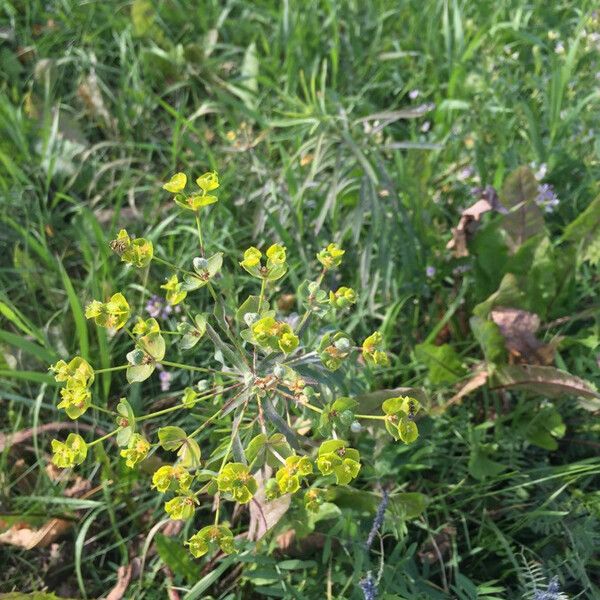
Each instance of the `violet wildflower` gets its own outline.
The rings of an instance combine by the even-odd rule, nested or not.
[[[469,165],[460,170],[457,174],[456,178],[460,181],[465,181],[473,176],[475,172],[473,167]]]
[[[159,376],[161,391],[165,392],[169,390],[170,389],[171,381],[172,377],[170,373],[164,370],[160,370]]]
[[[181,309],[180,306],[173,306],[170,304],[163,298],[157,295],[152,295],[148,301],[145,308],[146,311],[151,317],[156,318],[166,319],[173,313],[180,313]]]
[[[369,571],[364,579],[360,580],[359,585],[363,592],[364,600],[376,600],[377,596],[377,587],[375,579],[371,571]]]
[[[411,90],[408,95],[411,100],[414,100],[418,98],[420,94],[420,90],[416,89],[412,90]]]
[[[555,192],[553,186],[549,184],[541,184],[538,188],[538,194],[535,200],[538,205],[543,208],[546,213],[552,213],[556,207],[559,203],[559,199]]]
[[[426,276],[431,279],[432,278],[436,275],[436,268],[433,266],[430,265],[426,267]]]
[[[561,600],[562,596],[560,592],[560,586],[557,577],[553,577],[549,583],[546,591],[535,591],[534,595],[533,600]]]

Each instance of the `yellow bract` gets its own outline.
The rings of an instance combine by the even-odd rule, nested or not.
[[[172,193],[178,193],[182,191],[185,187],[187,183],[187,177],[183,172],[179,172],[172,176],[170,180],[163,185],[162,188]]]

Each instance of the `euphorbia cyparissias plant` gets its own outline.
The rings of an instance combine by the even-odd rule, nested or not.
[[[115,428],[106,435],[86,443],[82,436],[70,433],[65,441],[52,440],[54,465],[65,469],[85,462],[89,448],[113,437],[128,468],[135,468],[159,447],[171,460],[156,469],[149,485],[166,496],[165,511],[174,519],[192,519],[207,495],[217,497],[204,507],[215,506],[214,522],[201,527],[186,543],[195,557],[217,549],[227,553],[236,551],[230,525],[221,518],[223,500],[248,505],[262,486],[267,499],[302,493],[305,510],[318,511],[329,485],[348,485],[358,476],[361,466],[359,452],[343,439],[351,431],[361,431],[360,420],[381,420],[393,438],[410,444],[419,435],[414,419],[421,406],[415,398],[391,398],[382,403],[381,414],[357,415],[358,402],[348,397],[335,397],[330,388],[319,381],[318,372],[336,371],[360,354],[369,369],[390,364],[380,331],[373,333],[358,347],[347,333],[330,327],[357,301],[357,292],[346,286],[324,289],[327,273],[340,267],[345,251],[333,242],[315,255],[321,270],[314,281],[305,281],[296,293],[303,311],[296,321],[282,317],[270,302],[272,287],[288,273],[286,248],[276,242],[264,250],[252,246],[241,253],[239,276],[250,276],[257,281],[257,293],[247,297],[232,315],[219,289],[223,253],[208,253],[202,233],[202,211],[218,202],[219,177],[214,171],[196,178],[197,190],[186,192],[187,176],[177,172],[162,188],[174,195],[174,204],[193,216],[198,236],[199,255],[190,257],[189,264],[178,266],[156,255],[152,242],[121,230],[109,245],[122,261],[137,269],[168,268],[168,276],[161,286],[170,305],[183,305],[175,331],[167,331],[157,319],[137,316],[133,324],[129,301],[118,290],[105,300],[94,300],[86,307],[86,316],[99,326],[130,336],[132,345],[125,364],[97,370],[78,355],[68,362],[61,360],[51,367],[57,382],[63,383],[59,405],[74,420],[92,407],[113,414]],[[204,375],[199,383],[179,391],[177,404],[152,413],[136,414],[124,394],[113,411],[93,404],[92,385],[97,375],[125,369],[128,384],[142,382],[166,366]],[[169,349],[191,355],[206,341],[212,344],[221,362],[219,368],[174,362],[165,358]],[[170,414],[201,407],[217,409],[192,431],[164,423]],[[309,418],[312,439],[319,442],[314,450],[301,439],[293,425]],[[206,294],[214,309],[212,314],[195,312],[194,294]],[[325,321],[329,326],[316,337],[310,333],[313,322]],[[206,435],[218,421],[222,440],[210,448],[214,435]],[[149,435],[141,422],[163,424]],[[229,423],[229,429],[223,433],[223,423]]]

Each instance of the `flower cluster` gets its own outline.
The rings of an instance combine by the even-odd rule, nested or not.
[[[371,369],[391,364],[382,333],[375,331],[358,346],[348,334],[331,326],[342,312],[358,302],[355,290],[343,285],[331,289],[326,285],[331,271],[340,267],[346,251],[332,242],[314,256],[321,266],[317,279],[302,282],[285,312],[297,301],[300,313],[295,319],[283,316],[280,302],[273,302],[272,292],[289,270],[286,247],[276,242],[263,250],[252,246],[238,259],[244,286],[259,283],[261,289],[230,310],[233,298],[222,293],[224,253],[207,254],[202,232],[201,212],[217,202],[218,176],[213,170],[195,179],[199,189],[186,194],[187,176],[179,172],[161,187],[174,195],[175,205],[195,214],[199,253],[180,266],[155,255],[152,242],[121,229],[110,245],[123,262],[139,270],[162,269],[160,287],[165,293],[167,303],[154,294],[145,306],[146,316],[132,315],[127,299],[118,292],[105,301],[94,300],[86,306],[86,317],[117,335],[123,329],[131,344],[124,364],[96,370],[82,357],[58,361],[51,369],[57,381],[64,384],[59,405],[73,420],[92,407],[112,414],[115,429],[88,444],[76,433],[52,442],[54,464],[65,469],[83,463],[90,447],[112,437],[127,467],[132,469],[158,452],[150,486],[165,497],[164,510],[172,519],[196,519],[209,508],[201,499],[211,495],[215,514],[214,524],[201,527],[186,543],[195,558],[215,550],[230,553],[236,550],[233,535],[223,516],[222,504],[227,501],[247,506],[259,492],[269,499],[298,494],[306,511],[319,513],[330,485],[348,485],[360,475],[361,463],[360,452],[345,439],[369,426],[381,426],[395,439],[411,444],[419,437],[415,419],[422,406],[412,397],[387,398],[378,410],[360,414],[360,402],[356,398],[336,395],[336,380],[328,371],[348,372],[365,362]],[[168,393],[169,407],[138,416],[125,396],[113,408],[92,404],[94,376],[123,370],[128,384],[144,382],[159,372],[157,386]],[[152,422],[186,410],[191,417],[203,416],[191,433],[174,424],[149,429]],[[203,374],[204,379],[179,391],[174,389],[173,369]],[[300,424],[312,417],[312,435],[320,436],[318,451],[300,442]],[[219,365],[199,364],[193,358],[208,340],[215,349],[202,355],[214,357]],[[214,305],[211,312],[196,312],[193,300],[202,294]],[[173,352],[189,358],[188,362],[174,362]],[[310,328],[319,319],[323,325]]]

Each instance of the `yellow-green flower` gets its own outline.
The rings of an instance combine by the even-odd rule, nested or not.
[[[306,491],[304,497],[304,505],[307,511],[314,513],[318,512],[321,504],[324,502],[325,498],[323,491],[315,488],[313,488]]]
[[[127,449],[121,450],[120,455],[125,458],[127,467],[132,468],[146,457],[151,447],[150,443],[140,434],[135,433],[131,437]]]
[[[122,261],[139,268],[147,266],[151,261],[153,257],[153,246],[152,242],[144,238],[136,238],[132,240],[125,229],[121,229],[118,234],[116,239],[110,242],[110,247],[120,256]]]
[[[187,183],[187,177],[183,172],[179,172],[172,176],[170,180],[164,184],[163,184],[162,188],[172,193],[178,193],[182,191],[185,187]]]
[[[189,210],[196,211],[200,208],[206,206],[216,203],[218,200],[217,196],[206,194],[196,194],[185,197],[183,194],[178,194],[175,198],[175,202],[182,208]]]
[[[348,447],[344,441],[340,440],[329,440],[322,443],[319,449],[317,460],[317,466],[323,475],[335,474],[337,484],[346,485],[357,476],[361,468],[359,452],[355,449]]]
[[[251,475],[247,466],[241,463],[227,463],[217,477],[217,483],[219,491],[230,493],[234,500],[242,504],[248,503],[256,492],[258,488],[255,478]]]
[[[155,318],[150,318],[145,320],[138,316],[136,323],[132,329],[132,333],[139,336],[143,336],[149,334],[160,333],[160,326]]]
[[[278,244],[272,244],[268,249],[266,253],[268,261],[267,267],[269,263],[273,266],[278,265],[283,265],[286,261],[286,247]]]
[[[273,317],[264,317],[254,323],[251,327],[252,334],[255,341],[261,347],[270,349],[274,351],[280,351],[287,354],[295,350],[298,345],[299,340],[288,323],[278,321]]]
[[[165,510],[171,519],[175,520],[184,519],[188,519],[192,517],[195,511],[195,507],[198,502],[194,497],[190,495],[184,496],[177,496],[166,502],[164,506]]]
[[[244,253],[243,260],[239,263],[245,270],[253,276],[270,281],[274,281],[279,279],[284,276],[287,271],[286,260],[286,248],[278,244],[273,244],[266,251],[267,260],[265,265],[261,265],[262,252],[254,247],[248,248]]]
[[[275,477],[281,493],[295,493],[300,487],[301,479],[313,472],[312,464],[309,458],[292,455],[285,460],[285,464],[278,470]]]
[[[159,287],[167,291],[166,296],[167,301],[172,305],[176,305],[185,299],[187,295],[187,291],[182,289],[182,283],[180,283],[176,274],[169,278],[169,280],[163,285]]]
[[[88,304],[85,311],[85,316],[89,319],[93,318],[98,326],[117,330],[123,327],[127,321],[130,315],[130,308],[128,303],[124,296],[120,293],[116,293],[105,303],[95,300]]]
[[[63,468],[72,467],[81,464],[85,459],[87,455],[87,445],[83,438],[78,434],[70,433],[64,443],[57,440],[52,440],[51,445],[53,453],[52,462],[58,467]]]
[[[229,554],[235,552],[234,540],[232,532],[226,527],[222,525],[211,525],[203,528],[191,537],[186,543],[189,547],[190,552],[195,558],[199,558],[208,552],[211,547],[215,548],[219,547],[224,553]]]
[[[219,181],[217,172],[213,171],[211,172],[207,172],[197,178],[196,181],[197,185],[206,193],[214,190],[220,187]]]
[[[346,358],[350,355],[354,346],[353,340],[344,332],[338,332],[332,335],[329,331],[323,335],[317,350],[319,357],[323,363],[329,370],[334,371],[338,369]]]
[[[341,309],[346,308],[351,305],[355,303],[357,298],[356,293],[352,288],[345,287],[341,287],[335,291],[330,291],[329,298],[330,304],[333,308],[337,308]]]
[[[418,428],[414,420],[421,407],[420,403],[412,397],[405,396],[401,397],[389,398],[383,402],[382,409],[386,416],[385,425],[388,432],[397,440],[399,439],[408,444],[413,443],[419,437]]]
[[[362,344],[362,354],[366,363],[372,366],[389,366],[389,358],[384,349],[383,342],[383,335],[379,332],[375,332],[367,337]]]
[[[87,361],[81,357],[75,356],[68,364],[64,360],[60,360],[48,369],[54,373],[54,377],[57,382],[67,382],[70,380],[76,380],[82,385],[88,387],[94,382],[94,371]]]
[[[188,491],[191,485],[193,478],[191,474],[182,467],[178,465],[174,466],[170,465],[161,466],[153,475],[152,480],[152,487],[156,488],[159,492],[163,493],[169,490],[180,490],[184,492]]]
[[[89,407],[91,403],[91,393],[88,387],[82,384],[79,380],[73,378],[68,380],[66,386],[60,390],[62,400],[57,406],[59,409],[64,408],[68,416],[72,419],[76,419],[84,413]]]
[[[340,266],[345,251],[340,248],[336,243],[330,243],[327,247],[319,252],[316,256],[318,261],[327,269],[332,269]]]

